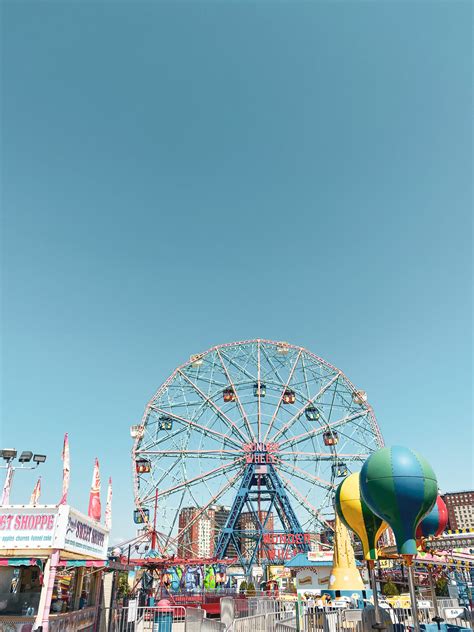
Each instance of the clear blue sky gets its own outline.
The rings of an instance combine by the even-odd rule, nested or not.
[[[472,487],[472,173],[472,2],[458,2],[2,2],[2,208],[2,445],[45,452],[50,457],[43,471],[43,501],[57,502],[60,492],[62,435],[70,431],[72,461],[71,502],[86,510],[94,456],[100,457],[103,482],[110,473],[115,484],[115,538],[130,534],[132,504],[129,426],[140,420],[146,401],[179,363],[217,343],[256,337],[286,340],[306,347],[344,370],[351,380],[367,391],[387,443],[402,443],[418,448],[435,466],[443,490]],[[17,473],[13,501],[26,502],[35,479],[31,473]]]

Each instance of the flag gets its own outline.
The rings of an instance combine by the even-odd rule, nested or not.
[[[30,500],[30,505],[34,505],[38,504],[41,492],[41,477],[39,477],[31,495]]]
[[[99,467],[99,462],[96,457],[95,461],[92,479],[89,502],[88,512],[88,516],[92,518],[97,521],[100,521],[101,515],[100,488],[101,485]]]
[[[69,487],[70,473],[70,461],[69,446],[68,433],[65,433],[64,438],[63,449],[62,453],[63,467],[63,475],[62,496],[59,504],[67,504],[67,499]]]
[[[107,493],[107,497],[105,513],[105,525],[106,529],[110,530],[112,525],[112,480],[110,476],[109,479]]]
[[[7,467],[7,472],[2,493],[1,506],[10,504],[10,493],[14,471],[14,470],[10,462]]]

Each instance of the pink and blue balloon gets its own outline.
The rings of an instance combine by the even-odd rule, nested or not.
[[[394,446],[380,449],[372,454],[365,462],[361,470],[360,481],[361,495],[371,511],[389,524],[394,533],[399,554],[410,556],[416,555],[417,551],[415,531],[419,522],[434,506],[438,493],[438,488],[436,476],[431,466],[420,454],[402,446]]]

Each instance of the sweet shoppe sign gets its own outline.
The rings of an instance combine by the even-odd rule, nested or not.
[[[108,532],[104,526],[84,515],[68,505],[55,506],[49,505],[25,506],[21,505],[0,506],[0,550],[33,550],[60,549],[73,553],[77,553],[88,558],[106,559],[108,540]]]

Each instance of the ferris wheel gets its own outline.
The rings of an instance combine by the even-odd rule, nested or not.
[[[262,535],[269,532],[317,533],[328,526],[327,518],[332,511],[333,494],[339,479],[359,469],[370,453],[383,445],[383,439],[365,392],[357,389],[340,370],[303,348],[286,343],[258,339],[215,346],[206,352],[195,355],[173,372],[147,404],[141,423],[133,428],[134,443],[132,457],[135,503],[135,521],[158,534],[157,547],[162,554],[176,553],[182,557],[236,556],[244,563],[253,563],[260,558],[265,547]],[[309,548],[302,537],[300,549]]]

